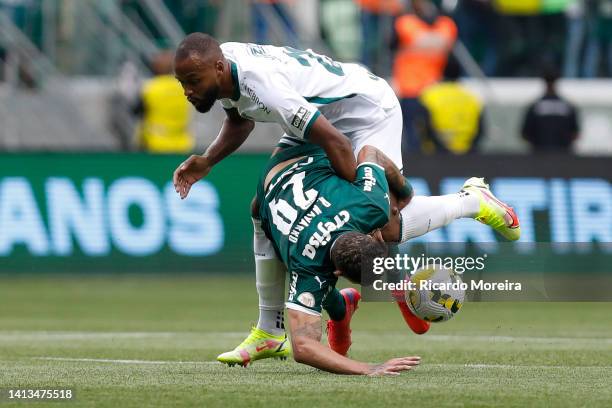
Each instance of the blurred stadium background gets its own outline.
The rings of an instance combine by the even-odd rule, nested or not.
[[[359,61],[393,84],[405,110],[404,166],[420,195],[455,192],[468,175],[488,177],[496,194],[516,208],[522,224],[522,242],[498,269],[544,273],[564,265],[573,274],[591,271],[612,274],[612,1],[604,0],[372,0],[230,1],[207,0],[0,0],[0,315],[0,342],[7,375],[0,375],[0,386],[71,384],[100,393],[99,400],[111,405],[121,401],[101,394],[120,388],[130,396],[127,405],[138,405],[141,396],[124,388],[135,377],[134,387],[174,387],[182,381],[180,365],[154,372],[156,380],[147,383],[148,370],[120,368],[110,380],[89,366],[82,378],[70,371],[78,362],[31,359],[37,357],[155,360],[209,360],[238,341],[256,316],[251,227],[248,210],[259,172],[282,132],[276,126],[260,124],[239,151],[222,163],[181,203],[171,185],[172,170],[190,153],[202,152],[218,133],[224,113],[218,105],[206,116],[192,112],[169,79],[168,54],[188,32],[204,31],[223,41],[261,42],[312,49],[341,61]],[[538,394],[537,406],[611,402],[610,391],[587,392],[610,375],[611,349],[609,327],[610,304],[549,306],[530,304],[467,305],[464,321],[437,328],[440,345],[451,334],[481,336],[459,340],[458,353],[446,344],[437,355],[420,339],[410,345],[437,364],[423,373],[437,377],[435,367],[442,367],[451,379],[474,374],[478,367],[462,368],[463,363],[492,363],[465,388],[484,406],[517,392],[527,396],[508,401],[525,406]],[[389,305],[374,305],[374,316],[364,306],[363,341],[374,346],[373,333],[387,332],[393,347],[357,348],[358,358],[384,359],[386,350],[403,353],[399,314]],[[497,240],[487,228],[465,220],[423,237],[420,241],[485,243],[494,254]],[[422,29],[421,20],[429,27],[431,54],[415,52],[406,31]],[[221,401],[233,382],[249,380],[224,373],[207,402]],[[528,382],[542,375],[542,365],[566,376],[541,395],[546,384]],[[496,383],[513,364],[537,364],[531,371],[511,371],[512,383]],[[558,92],[541,101],[546,89],[543,77],[558,79]],[[442,404],[431,387],[420,399],[422,405]],[[542,253],[527,243],[569,243]],[[258,373],[271,382],[275,367],[266,361]],[[322,404],[316,397],[320,383],[307,383],[311,403]],[[389,384],[390,402],[405,398]],[[176,392],[196,389],[203,384],[190,381]],[[466,345],[493,339],[477,352]],[[196,376],[210,367],[196,365],[188,367]],[[373,396],[352,403],[365,406],[376,401]],[[171,133],[168,139],[157,137],[159,127]],[[199,402],[183,395],[185,405]],[[578,392],[570,395],[567,390],[578,384]],[[423,75],[421,83],[406,83]],[[425,377],[418,386],[429,387]],[[606,285],[599,292],[612,293]]]

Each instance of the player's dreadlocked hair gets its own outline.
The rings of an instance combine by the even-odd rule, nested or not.
[[[387,254],[386,246],[368,235],[353,231],[341,235],[334,243],[331,253],[331,259],[337,269],[342,272],[342,276],[355,283],[360,283],[364,285],[370,284],[372,274],[368,273],[362,277],[362,270],[371,270],[374,258],[383,257]]]
[[[184,38],[177,48],[175,56],[176,60],[181,60],[189,57],[193,53],[194,53],[205,59],[209,59],[211,57],[215,59],[221,56],[222,53],[219,42],[213,37],[204,33],[196,32],[188,35]]]

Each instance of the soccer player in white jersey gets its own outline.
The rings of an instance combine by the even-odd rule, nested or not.
[[[198,32],[187,36],[178,47],[175,58],[175,72],[187,98],[199,112],[206,113],[219,99],[227,114],[218,136],[202,155],[192,155],[175,170],[173,179],[176,190],[183,199],[187,196],[192,185],[210,172],[213,166],[240,147],[252,131],[256,122],[277,122],[285,132],[276,149],[307,143],[319,144],[325,151],[336,173],[347,181],[354,181],[356,173],[356,154],[365,144],[376,147],[389,157],[398,168],[402,168],[401,146],[402,118],[399,102],[388,84],[358,64],[340,63],[310,50],[304,51],[291,48],[241,43],[219,43],[211,36]],[[286,357],[289,353],[283,320],[286,271],[263,232],[255,210],[252,205],[256,282],[259,299],[259,321],[247,338],[233,350],[219,356],[219,360],[226,363],[238,363],[272,357]],[[466,193],[432,197],[416,196],[401,210],[402,228],[402,241],[419,236],[464,217],[473,218],[493,227],[507,239],[516,240],[521,235],[518,220],[512,209],[494,197],[483,182]]]

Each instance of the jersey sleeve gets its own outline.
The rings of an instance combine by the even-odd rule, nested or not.
[[[353,183],[367,198],[374,207],[372,207],[372,218],[380,217],[383,225],[387,222],[390,209],[389,192],[389,187],[385,176],[385,172],[383,167],[375,163],[367,162],[363,162],[358,165],[356,179]]]
[[[308,139],[311,128],[320,113],[316,106],[310,103],[291,86],[288,79],[279,72],[269,73],[250,72],[245,75],[246,79],[245,88],[252,95],[247,95],[270,114],[272,120],[280,125],[287,134],[300,139]]]

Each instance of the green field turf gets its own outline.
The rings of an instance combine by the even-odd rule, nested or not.
[[[239,343],[256,317],[256,295],[252,278],[140,277],[113,276],[88,278],[0,279],[0,387],[64,387],[76,389],[76,399],[68,403],[37,403],[32,406],[105,407],[219,406],[230,407],[409,407],[476,407],[481,406],[612,407],[612,303],[467,303],[453,321],[436,325],[426,336],[411,335],[393,304],[364,303],[354,318],[352,358],[378,363],[391,357],[420,354],[424,363],[416,370],[397,377],[371,378],[330,375],[290,361],[263,361],[246,368],[229,368],[215,362],[215,355]],[[0,408],[27,404],[0,402]]]

